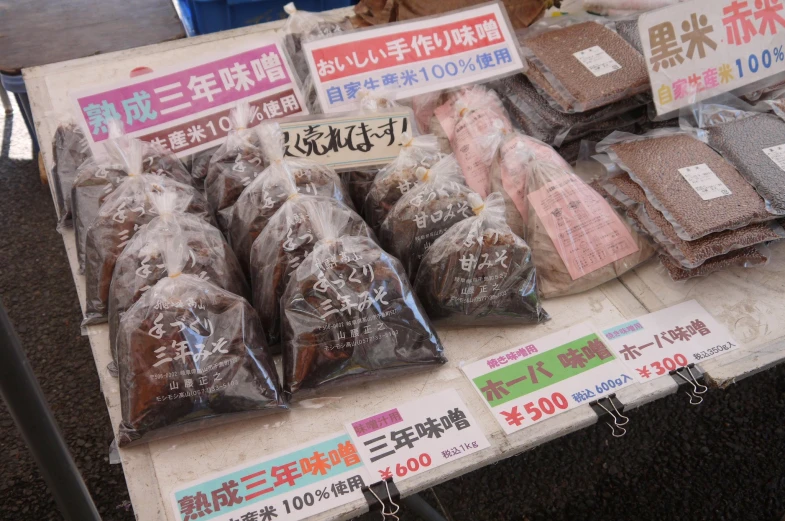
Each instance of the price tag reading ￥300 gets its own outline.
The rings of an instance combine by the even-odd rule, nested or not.
[[[618,360],[588,322],[537,340],[529,345],[519,347],[482,359],[463,367],[464,372],[506,433],[510,434],[557,414],[602,397],[633,382],[632,374]]]

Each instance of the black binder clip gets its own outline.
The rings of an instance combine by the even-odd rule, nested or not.
[[[598,416],[598,421],[605,421],[612,431],[612,435],[617,438],[623,437],[628,431],[622,427],[629,423],[629,418],[623,415],[624,405],[618,399],[615,393],[605,398],[591,402],[589,404],[594,411]],[[613,419],[613,424],[609,423],[611,418]]]
[[[374,483],[366,487],[362,487],[362,492],[368,504],[370,512],[379,511],[385,521],[389,518],[393,521],[399,521],[399,517],[396,515],[401,506],[396,503],[400,500],[400,493],[393,481],[393,477],[389,477],[384,480]]]
[[[685,387],[692,387],[685,390],[685,393],[689,396],[691,405],[698,405],[702,403],[703,399],[702,395],[708,391],[708,387],[700,382],[704,377],[702,371],[693,364],[690,364],[685,367],[668,372],[678,385],[679,390]]]

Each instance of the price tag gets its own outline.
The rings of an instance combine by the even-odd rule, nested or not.
[[[763,149],[763,151],[781,170],[785,171],[785,144],[777,146]]]
[[[703,200],[709,200],[729,195],[732,193],[727,187],[706,164],[701,164],[679,169],[679,172],[690,185]]]
[[[594,46],[582,51],[577,52],[573,54],[589,71],[593,73],[595,77],[600,77],[617,70],[621,69],[621,66],[599,46]]]
[[[236,521],[242,519],[269,521],[281,519],[297,521],[362,498],[361,488],[371,483],[371,479],[350,437],[345,433],[340,433],[282,453],[209,476],[175,490],[171,496],[174,518],[180,521]]]
[[[700,304],[692,300],[604,330],[603,335],[613,350],[639,381],[646,381],[666,375],[670,372],[690,364],[704,361],[739,347],[724,326],[715,320]]]
[[[510,434],[558,414],[613,392],[633,382],[634,378],[597,334],[589,323],[584,323],[537,340],[533,343],[488,357],[463,367],[464,372],[506,433]]]
[[[375,482],[392,476],[395,481],[400,481],[435,468],[455,459],[461,458],[490,446],[489,442],[457,391],[450,389],[347,424],[346,428]]]

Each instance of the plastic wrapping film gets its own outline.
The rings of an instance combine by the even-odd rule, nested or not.
[[[524,72],[529,79],[557,110],[570,113],[591,110],[649,91],[650,85],[644,56],[617,33],[613,22],[588,15],[545,18],[517,33],[524,62]]]
[[[52,117],[64,121],[58,125],[52,140],[53,163],[51,171],[60,224],[65,223],[71,220],[71,192],[79,168],[87,159],[92,157],[89,143],[81,127],[73,121],[52,115]]]
[[[249,298],[250,292],[245,277],[235,256],[219,230],[195,215],[177,212],[178,196],[173,191],[162,194],[150,194],[151,205],[156,215],[148,224],[140,228],[117,258],[109,291],[108,309],[110,346],[114,362],[116,359],[116,337],[121,317],[143,294],[168,274],[164,260],[164,252],[170,243],[180,240],[185,243],[187,259],[181,269],[182,273],[193,275],[235,294]]]
[[[270,347],[277,353],[280,349],[280,300],[291,274],[313,250],[314,245],[323,239],[346,236],[364,236],[376,241],[375,235],[360,216],[342,203],[330,197],[298,195],[286,200],[270,219],[266,227],[253,243],[250,256],[250,269],[253,292],[253,303],[258,313]]]
[[[173,194],[170,204],[173,212],[191,213],[208,222],[213,221],[209,208],[203,196],[193,187],[162,176],[148,174],[131,177],[117,188],[105,201],[86,234],[86,264],[85,271],[86,293],[85,317],[83,325],[105,322],[108,314],[108,297],[114,269],[117,258],[129,241],[141,227],[149,222],[156,216],[152,196],[156,194],[166,195]]]
[[[191,161],[190,170],[194,186],[201,191],[204,191],[205,180],[207,176],[211,160],[213,156],[218,150],[220,146],[204,150],[196,153],[190,156]]]
[[[450,94],[447,102],[436,109],[436,115],[443,130],[451,143],[451,147],[469,188],[485,197],[490,191],[490,174],[492,155],[488,154],[487,146],[483,144],[483,138],[490,132],[500,127],[505,130],[510,131],[512,127],[508,116],[498,95],[492,90],[480,85],[472,85],[458,90]]]
[[[404,142],[397,158],[381,169],[374,179],[363,205],[363,215],[375,233],[379,234],[381,226],[389,212],[401,197],[419,181],[417,175],[417,169],[429,169],[439,161],[442,156],[439,151],[438,139],[433,135],[423,135],[415,137],[404,136]]]
[[[612,16],[622,13],[630,13],[635,12],[648,11],[665,7],[684,1],[685,0],[583,0],[582,5],[584,10],[595,14]]]
[[[746,181],[736,168],[710,147],[695,136],[704,134],[672,129],[660,129],[638,136],[615,132],[602,141],[597,147],[598,152],[605,152],[612,161],[629,174],[630,178],[644,189],[647,199],[671,223],[679,238],[688,241],[696,240],[711,233],[739,228],[755,222],[760,222],[774,218],[766,211],[766,203]]]
[[[142,174],[153,174],[166,176],[185,184],[192,184],[191,175],[174,155],[155,145],[125,136],[119,136],[108,142],[106,149],[106,154],[99,157],[88,158],[79,168],[71,190],[71,206],[77,253],[81,272],[85,270],[85,244],[87,229],[94,221],[104,200],[122,183],[131,176]]]
[[[404,268],[410,279],[414,279],[421,261],[433,242],[454,224],[472,215],[468,197],[473,192],[464,184],[464,180],[457,162],[453,154],[445,157],[428,170],[421,169],[417,171],[420,182],[405,193],[390,211],[382,224],[379,237],[382,245],[386,250],[402,261]]]
[[[684,269],[693,269],[715,257],[723,255],[735,250],[752,246],[764,242],[785,238],[785,229],[776,221],[764,223],[756,223],[737,229],[713,233],[694,241],[685,241],[679,238],[673,227],[661,213],[649,203],[642,188],[631,180],[625,172],[619,172],[604,179],[597,180],[591,184],[613,206],[628,214],[672,259]]]
[[[470,195],[474,216],[455,224],[431,246],[419,267],[414,285],[415,291],[427,314],[436,325],[469,327],[478,326],[535,324],[550,319],[540,303],[536,282],[536,271],[533,263],[531,250],[524,240],[512,232],[505,219],[505,203],[501,194],[494,192],[483,201],[476,193]]]
[[[773,215],[785,215],[785,120],[774,114],[761,112],[740,100],[728,94],[710,103],[705,102],[692,105],[681,114],[680,123],[683,128],[698,127],[706,131],[708,144],[732,164],[747,181],[751,184],[766,203],[766,209]]]
[[[265,168],[268,163],[266,159],[255,128],[250,128],[254,120],[254,111],[248,103],[241,101],[230,113],[231,128],[225,140],[211,157],[204,185],[206,196],[211,208],[215,215],[220,229],[225,232],[229,229],[232,207],[243,191]]]
[[[746,268],[761,267],[767,265],[771,258],[770,250],[763,245],[742,248],[710,259],[700,266],[692,269],[686,269],[668,255],[659,255],[659,261],[672,280],[679,282],[699,277],[704,277],[716,272],[732,268]]]
[[[443,348],[435,331],[413,292],[401,262],[380,248],[371,238],[355,236],[344,236],[321,240],[292,274],[281,301],[283,346],[284,394],[296,393],[364,378],[388,376],[445,363]]]
[[[621,275],[652,257],[655,252],[652,246],[620,217],[601,196],[587,185],[575,174],[550,162],[533,161],[527,185],[528,205],[527,240],[533,251],[540,293],[547,298],[568,295],[586,291]]]
[[[117,438],[121,447],[285,409],[277,373],[267,349],[258,316],[246,300],[194,275],[181,273],[190,258],[188,242],[181,238],[168,242],[162,251],[167,275],[145,292],[121,318],[117,338],[120,396],[122,419]]]
[[[278,123],[263,123],[257,127],[260,138],[265,145],[265,151],[270,159],[270,164],[242,193],[232,208],[229,231],[229,241],[245,273],[249,273],[251,247],[258,236],[267,225],[270,219],[285,202],[289,198],[298,193],[331,197],[351,207],[352,203],[337,174],[330,168],[307,159],[283,157],[283,134]]]

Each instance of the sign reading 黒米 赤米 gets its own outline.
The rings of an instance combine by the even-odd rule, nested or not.
[[[733,91],[785,71],[785,4],[780,0],[692,0],[640,15],[639,30],[651,81],[653,96],[658,114],[664,114],[725,92]]]
[[[506,433],[511,434],[557,414],[604,397],[634,381],[630,373],[588,323],[583,323],[534,341],[527,345],[517,347],[465,365],[462,369]]]
[[[402,146],[404,137],[411,134],[413,118],[412,111],[405,108],[375,113],[365,113],[345,115],[322,115],[288,118],[280,122],[284,137],[285,155],[289,157],[305,158],[333,168],[337,170],[342,170],[387,164],[398,156]]]
[[[521,71],[522,63],[515,37],[503,6],[499,1],[424,19],[391,24],[353,32],[305,43],[304,48],[320,104],[325,113],[349,110],[359,105],[359,90],[390,92],[390,96],[398,99],[481,81]]]
[[[128,79],[118,84],[94,87],[86,91],[69,93],[84,125],[91,147],[95,153],[109,137],[108,123],[112,120],[120,120],[125,134],[158,144],[182,157],[218,145],[227,134],[231,127],[229,112],[239,102],[248,102],[252,108],[256,122],[308,112],[285,51],[278,38],[261,38],[251,46],[228,49],[222,53],[185,66],[174,65],[166,70]]]

